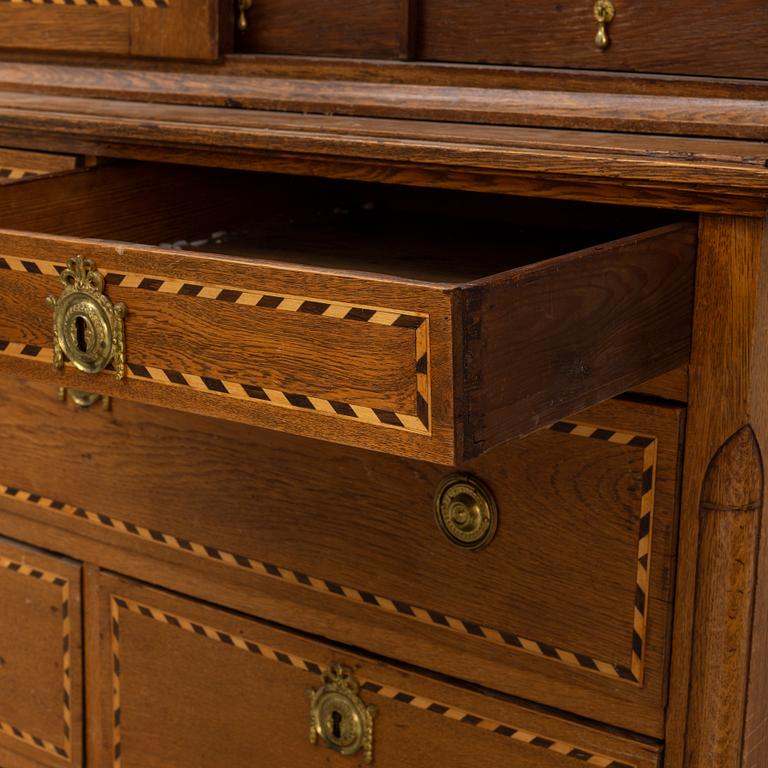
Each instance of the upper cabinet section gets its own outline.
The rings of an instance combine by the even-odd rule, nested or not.
[[[662,5],[652,0],[578,0],[574,2],[525,2],[521,0],[350,0],[344,4],[320,0],[233,0],[235,14],[242,5],[241,29],[236,35],[236,49],[244,53],[310,55],[389,59],[411,59],[434,62],[471,63],[701,76],[765,78],[768,73],[768,47],[754,44],[768,33],[768,5],[752,0],[724,3],[719,0],[683,0]]]
[[[220,25],[226,0],[0,0],[0,49],[128,55],[147,57],[205,60],[218,58],[220,45]]]
[[[334,3],[327,0],[237,0],[242,9],[238,18],[238,46],[240,51],[267,54],[317,55],[390,59],[409,58],[411,51],[411,0],[353,0],[343,3]]]
[[[524,2],[520,0],[418,0],[418,58],[433,61],[486,63],[530,66],[710,76],[764,78],[768,72],[768,46],[758,44],[768,33],[768,4],[747,0],[724,3],[720,0],[678,0],[672,3],[660,3],[656,0],[579,0],[575,2]]]

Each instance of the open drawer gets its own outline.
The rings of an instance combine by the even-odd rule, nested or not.
[[[299,180],[170,166],[121,165],[0,189],[0,209],[6,229],[0,232],[0,371],[57,382],[61,385],[446,464],[477,455],[506,440],[522,436],[687,362],[690,341],[696,229],[689,221],[670,223],[659,214],[523,200]]]

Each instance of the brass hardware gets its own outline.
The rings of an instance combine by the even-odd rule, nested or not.
[[[97,271],[93,262],[78,255],[68,260],[66,269],[62,271],[60,278],[65,287],[60,297],[49,296],[47,300],[53,311],[54,369],[63,368],[65,357],[79,370],[88,373],[98,373],[113,363],[117,380],[125,377],[125,348],[123,320],[127,313],[125,305],[121,303],[113,305],[104,294],[104,277]]]
[[[111,398],[108,396],[103,396],[95,393],[87,392],[82,390],[60,387],[58,393],[58,398],[60,402],[66,402],[68,396],[79,408],[89,408],[94,405],[101,399],[103,411],[109,411],[111,407]]]
[[[307,691],[311,700],[310,721],[310,743],[315,744],[320,737],[333,749],[343,755],[353,755],[363,750],[365,764],[371,764],[373,759],[373,719],[377,711],[374,705],[365,705],[358,695],[359,686],[351,669],[341,665],[334,665],[322,675],[324,684],[320,689]]]
[[[495,500],[491,492],[485,484],[476,478],[465,475],[451,475],[443,480],[438,487],[435,496],[435,514],[438,525],[449,541],[458,546],[470,550],[476,550],[488,545],[495,535],[498,521],[498,514]]]
[[[611,0],[596,0],[593,11],[595,20],[598,22],[598,30],[595,39],[595,43],[596,47],[602,50],[606,50],[610,44],[607,27],[613,20],[615,16],[615,8]]]
[[[253,0],[239,0],[239,6],[238,29],[241,33],[247,31],[248,23],[246,13],[252,6]]]

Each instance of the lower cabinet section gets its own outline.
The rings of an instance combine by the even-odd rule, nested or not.
[[[0,533],[66,552],[94,565],[351,646],[656,739],[663,738],[668,666],[682,408],[618,400],[601,404],[568,421],[507,444],[456,470],[117,400],[110,411],[60,403],[50,385],[8,380],[0,384]],[[487,545],[478,550],[461,545],[480,487],[495,501],[497,525],[477,526]]]
[[[473,768],[564,768],[581,764],[611,768],[649,768],[660,765],[661,749],[514,703],[356,655],[252,620],[107,574],[89,581],[87,618],[98,625],[88,635],[98,647],[88,649],[90,682],[95,691],[89,725],[95,768],[230,768],[253,765],[275,768],[376,765],[380,768],[410,767]]]
[[[28,768],[41,765],[60,767],[82,765],[82,663],[80,565],[4,539],[0,539],[0,765],[4,768]]]

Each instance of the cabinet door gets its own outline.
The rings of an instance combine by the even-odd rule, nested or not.
[[[75,0],[65,3],[50,3],[43,0],[0,0],[0,48],[18,48],[56,52],[80,52],[192,59],[214,59],[219,54],[220,0]]]
[[[82,766],[81,667],[81,620],[80,597],[81,569],[78,563],[45,554],[7,539],[0,539],[0,764],[5,768],[29,768],[43,764],[58,768]]]

